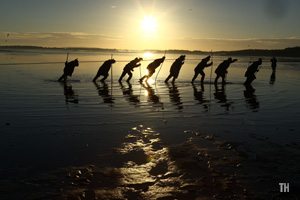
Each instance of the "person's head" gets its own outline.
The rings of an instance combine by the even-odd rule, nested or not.
[[[116,62],[114,59],[110,59],[110,63],[112,63],[112,64]]]
[[[76,59],[72,61],[71,61],[73,65],[74,63],[74,66],[79,66],[79,62],[77,58]]]
[[[185,55],[181,55],[179,58],[180,60],[184,60],[186,56]]]
[[[258,63],[259,65],[262,64],[262,60],[263,59],[259,58]]]
[[[207,62],[210,60],[210,56],[208,56],[203,59],[206,63]]]
[[[230,56],[228,59],[229,62],[232,62],[232,58]]]

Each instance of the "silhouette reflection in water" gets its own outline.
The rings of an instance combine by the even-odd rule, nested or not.
[[[106,103],[114,103],[114,99],[115,100],[110,93],[108,85],[104,82],[101,81],[101,84],[98,84],[98,83],[94,81],[94,83],[98,91],[99,97],[100,95],[103,99],[103,102]]]
[[[65,100],[66,104],[71,103],[78,104],[79,100],[78,101],[78,96],[74,91],[72,88],[72,85],[67,83],[68,82],[63,82],[59,83],[61,84],[62,87],[63,85],[64,91]]]
[[[274,84],[276,79],[276,70],[273,70],[271,75],[270,78],[270,82],[268,83],[273,84]]]
[[[148,101],[153,103],[154,105],[152,106],[159,107],[163,107],[163,103],[159,101],[161,100],[160,99],[159,96],[155,94],[155,90],[148,84],[150,83],[144,82],[140,84],[146,89],[146,93],[148,97]]]
[[[192,83],[194,95],[194,99],[199,101],[198,105],[199,104],[202,104],[205,112],[208,112],[209,108],[209,106],[207,104],[209,101],[205,99],[203,95],[204,90],[204,86],[205,85],[201,84],[200,85],[201,88],[199,92],[197,88],[194,83],[193,85]]]
[[[217,103],[221,103],[222,104],[221,107],[225,107],[226,111],[229,111],[230,106],[231,108],[232,102],[228,102],[228,100],[226,96],[225,87],[226,86],[224,84],[222,84],[220,89],[216,83],[215,85],[215,91],[214,96],[217,101],[218,99]]]
[[[277,60],[274,56],[271,60],[271,63],[272,73],[270,77],[270,84],[274,84],[275,83],[276,75]]]
[[[182,110],[183,108],[180,95],[178,89],[178,88],[173,81],[172,84],[168,83],[165,84],[168,86],[169,92],[170,102],[174,105],[178,107],[175,109]]]
[[[250,85],[245,85],[244,95],[246,103],[246,106],[252,110],[254,111],[252,112],[257,112],[259,107],[259,103],[257,99],[255,93],[254,95],[255,89]]]
[[[126,101],[127,101],[131,104],[136,105],[134,106],[139,107],[140,99],[139,100],[139,95],[133,95],[133,91],[132,86],[130,83],[131,82],[127,82],[128,87],[125,87],[122,83],[121,81],[120,83],[121,88],[122,90],[124,98],[125,96]]]

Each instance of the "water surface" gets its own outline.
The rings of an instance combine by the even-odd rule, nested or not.
[[[269,58],[263,58],[263,65],[250,89],[241,84],[245,81],[244,73],[250,60],[257,59],[242,57],[230,66],[226,86],[210,84],[210,78],[214,81],[215,73],[210,77],[211,68],[205,68],[206,78],[204,85],[199,84],[200,76],[193,86],[190,82],[194,68],[204,56],[198,55],[187,55],[185,63],[175,84],[162,82],[167,77],[170,66],[179,55],[168,55],[156,82],[148,85],[138,83],[139,75],[144,75],[146,66],[154,59],[164,55],[156,55],[152,58],[145,58],[140,69],[136,67],[131,83],[124,82],[120,85],[117,81],[126,63],[143,53],[121,53],[113,55],[117,62],[113,66],[113,77],[109,76],[105,83],[91,81],[102,63],[111,57],[111,53],[70,53],[68,60],[79,58],[80,64],[66,84],[55,81],[61,76],[66,57],[65,53],[51,53],[33,52],[27,53],[0,53],[1,67],[0,82],[0,125],[1,129],[0,156],[2,161],[0,167],[1,184],[0,191],[6,199],[126,199],[188,199],[205,198],[209,199],[286,198],[293,198],[299,188],[299,154],[300,112],[298,104],[300,99],[299,88],[300,67],[298,62],[279,62],[275,81],[269,81],[272,72]],[[290,194],[279,193],[279,182],[290,182]],[[214,68],[227,57],[213,56]],[[10,65],[14,63],[46,63],[49,62],[62,62],[50,64],[24,64]]]

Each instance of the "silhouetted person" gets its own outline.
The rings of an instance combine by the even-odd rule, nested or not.
[[[78,59],[75,59],[75,60],[68,62],[66,60],[65,65],[63,72],[64,72],[62,76],[58,79],[58,81],[62,81],[62,80],[66,81],[67,80],[67,76],[72,76],[75,67],[79,66],[79,64]]]
[[[175,80],[178,76],[181,68],[184,63],[185,57],[185,55],[181,55],[180,57],[175,60],[175,61],[171,66],[170,71],[170,75],[166,78],[165,82],[169,82],[168,81],[172,76],[173,78],[172,82],[174,83]]]
[[[123,72],[120,77],[119,80],[119,82],[121,82],[123,78],[127,73],[129,76],[127,80],[128,83],[130,81],[132,77],[132,72],[130,71],[134,71],[134,68],[138,67],[142,64],[138,63],[144,59],[142,58],[136,58],[130,62],[124,67]]]
[[[210,61],[210,56],[205,57],[207,58],[202,59],[202,61],[198,64],[194,70],[195,72],[195,74],[191,82],[192,84],[199,74],[201,74],[202,78],[201,76],[201,83],[203,83],[205,77],[205,73],[203,71],[205,67],[208,67],[212,65],[214,63],[212,62],[208,64],[209,59]]]
[[[262,60],[260,57],[259,60],[252,63],[247,69],[246,74],[245,72],[245,77],[247,77],[246,82],[245,80],[244,85],[249,85],[253,82],[252,81],[256,79],[256,75],[255,77],[256,72],[258,72],[259,71],[258,66],[262,64]]]
[[[271,66],[273,71],[276,70],[277,64],[277,60],[274,56],[271,60]]]
[[[155,69],[160,66],[160,64],[164,62],[165,58],[165,56],[163,57],[155,60],[147,66],[148,74],[144,76],[140,79],[140,82],[143,82],[144,79],[146,79],[146,83],[150,77],[155,73]]]
[[[215,72],[217,75],[214,82],[216,84],[219,78],[222,77],[222,84],[225,84],[226,76],[226,75],[228,72],[227,70],[231,63],[235,62],[238,60],[236,59],[232,60],[232,58],[230,57],[226,60],[225,60],[221,63],[219,65],[216,69]]]
[[[95,82],[97,78],[101,76],[101,75],[104,76],[100,81],[104,82],[103,81],[110,75],[108,73],[110,69],[112,66],[112,64],[116,62],[114,59],[110,59],[106,61],[105,61],[99,69],[96,75],[93,80]]]

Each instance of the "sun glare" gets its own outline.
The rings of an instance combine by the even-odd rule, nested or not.
[[[152,77],[150,77],[147,82],[147,83],[152,84],[156,82],[154,81],[156,80],[152,79]],[[150,74],[149,73],[147,69],[146,70],[146,75]],[[145,82],[145,81],[144,80],[144,82]]]
[[[155,55],[151,54],[153,53],[147,52],[143,54],[143,57],[147,59],[151,58]]]
[[[156,83],[154,82],[156,81],[151,78],[153,77],[150,77],[147,82],[150,84]]]
[[[145,31],[145,34],[152,34],[156,32],[156,30],[157,26],[158,26],[156,22],[157,20],[157,18],[153,18],[151,14],[150,16],[144,16],[144,18],[141,22],[141,29]]]

